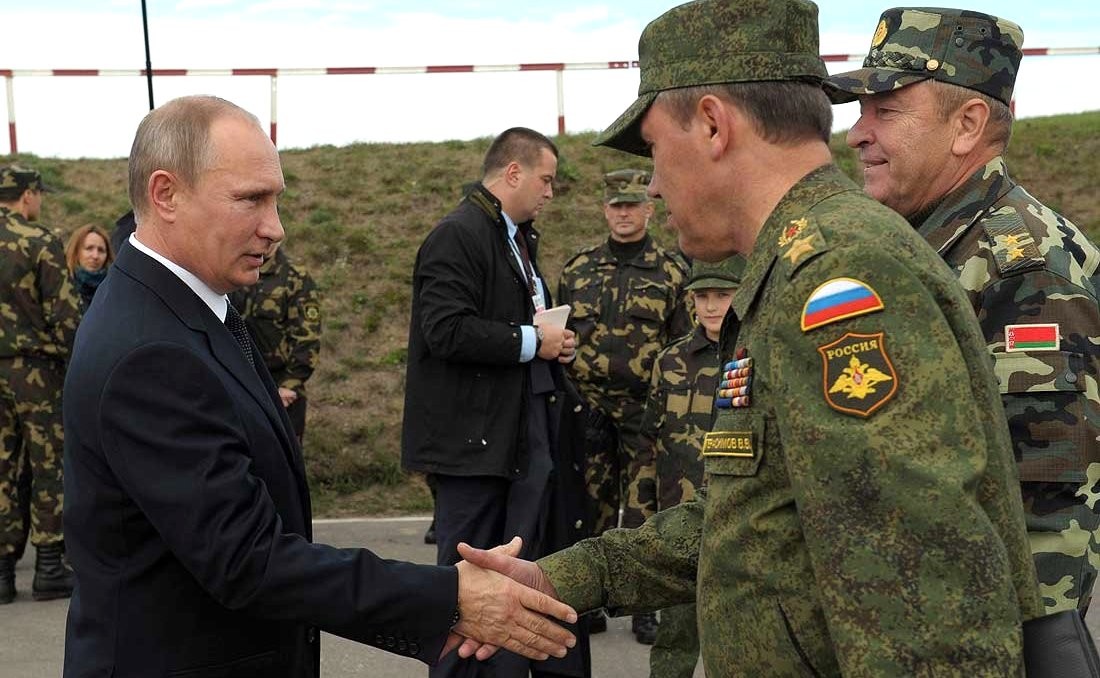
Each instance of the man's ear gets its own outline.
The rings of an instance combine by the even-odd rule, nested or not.
[[[175,222],[182,187],[178,178],[173,174],[164,170],[156,170],[150,176],[147,185],[148,197],[151,205],[161,219],[166,222]]]
[[[953,137],[951,150],[957,156],[964,156],[970,154],[982,142],[990,115],[989,106],[979,98],[972,98],[965,102],[951,117],[951,126]]]
[[[718,160],[724,155],[732,142],[735,130],[735,116],[728,106],[723,103],[721,99],[716,96],[709,94],[701,97],[696,106],[696,121],[700,126],[701,130],[706,136],[705,143],[707,147],[708,154],[712,160]]]
[[[506,182],[511,188],[517,186],[520,180],[522,172],[522,168],[517,161],[511,161],[505,168],[503,174]]]

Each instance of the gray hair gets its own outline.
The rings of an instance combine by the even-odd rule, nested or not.
[[[736,105],[746,113],[757,133],[769,143],[784,145],[811,140],[829,142],[832,120],[832,105],[818,84],[799,81],[758,81],[693,86],[662,91],[658,98],[665,101],[672,116],[681,125],[687,125],[699,100],[709,94]]]
[[[193,186],[202,173],[212,166],[215,160],[215,149],[210,137],[210,127],[215,120],[228,116],[237,116],[252,120],[259,127],[260,123],[256,116],[227,100],[212,96],[198,95],[177,98],[151,111],[138,126],[129,157],[128,174],[128,189],[130,201],[136,215],[141,215],[149,208],[147,190],[149,178],[157,169],[172,173],[187,185]]]

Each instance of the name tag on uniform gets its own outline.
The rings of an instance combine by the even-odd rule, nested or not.
[[[702,450],[703,456],[715,456],[751,458],[755,456],[754,440],[752,431],[716,431],[705,434]]]

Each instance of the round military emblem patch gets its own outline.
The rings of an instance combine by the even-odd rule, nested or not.
[[[872,334],[848,333],[834,342],[818,347],[823,363],[823,391],[827,405],[840,412],[867,418],[896,394],[899,380],[885,349],[884,332]]]
[[[887,34],[887,25],[885,20],[880,20],[873,37],[871,45],[872,48],[876,48],[883,43]]]

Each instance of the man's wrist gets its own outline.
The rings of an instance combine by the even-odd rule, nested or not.
[[[534,325],[535,335],[535,354],[537,355],[539,353],[544,338],[544,334],[543,330],[540,326]]]

